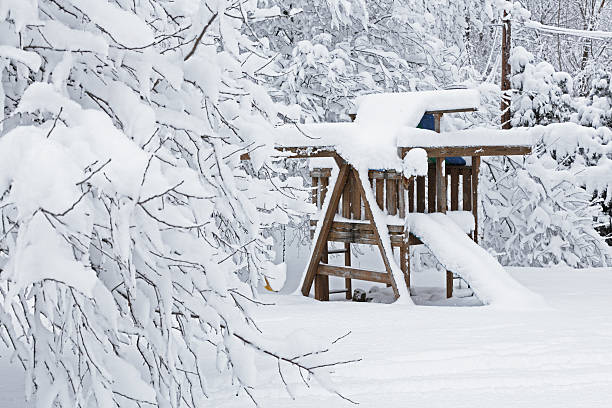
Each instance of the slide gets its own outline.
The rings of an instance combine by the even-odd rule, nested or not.
[[[414,236],[419,238],[445,268],[459,276],[469,283],[475,294],[483,303],[506,309],[524,309],[547,308],[543,299],[538,295],[523,286],[511,277],[497,260],[483,248],[477,244],[447,215],[440,213],[425,214],[417,213],[407,214],[406,221],[406,226]]]

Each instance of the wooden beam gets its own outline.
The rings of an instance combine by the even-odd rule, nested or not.
[[[344,161],[335,151],[335,146],[295,146],[291,147],[283,146],[276,146],[275,150],[286,154],[281,154],[272,157],[279,158],[289,158],[296,159],[303,158],[326,157],[330,157],[334,159],[339,168]],[[240,160],[250,160],[250,153],[247,152],[240,155]]]
[[[328,241],[333,242],[353,243],[358,244],[377,245],[374,233],[374,227],[368,223],[359,223],[338,221],[334,221],[329,232]],[[387,225],[391,241],[392,246],[397,247],[402,246],[404,239],[404,227],[400,225]],[[415,235],[409,234],[409,245],[419,245],[423,244]],[[329,250],[328,254],[334,254],[345,253],[345,249],[339,249],[335,250]],[[310,220],[311,227],[316,227],[317,220]]]
[[[310,171],[311,178],[312,177],[327,177],[327,178],[331,177],[331,168],[315,168]]]
[[[322,221],[320,233],[314,247],[312,255],[301,290],[304,296],[308,296],[313,282],[317,273],[317,269],[320,263],[322,255],[327,248],[327,239],[341,196],[343,190],[347,180],[350,169],[349,164],[345,162],[341,167],[330,200],[329,205]]]
[[[435,147],[429,146],[420,146],[400,147],[397,149],[400,157],[404,157],[405,153],[411,149],[416,148],[423,148],[427,153],[428,157],[448,157],[471,156],[500,156],[527,155],[532,152],[532,147],[523,145],[507,145],[493,146],[482,145],[478,146],[439,146]],[[334,146],[306,146],[284,147],[280,146],[275,149],[288,154],[276,157],[297,158],[330,157],[334,159],[340,168],[344,160],[336,153]],[[241,160],[250,160],[250,153],[243,153],[240,157]]]
[[[339,266],[320,264],[319,267],[318,275],[332,276],[341,277],[347,279],[354,279],[380,283],[389,283],[389,275],[384,272],[378,272],[365,270]]]
[[[450,113],[457,113],[472,112],[477,111],[477,108],[463,108],[459,109],[455,109],[441,110],[426,111],[425,114],[430,114],[434,115]]]
[[[368,174],[369,179],[386,179],[399,180],[403,178],[403,173],[392,170],[370,170],[369,169]]]
[[[532,154],[532,146],[440,146],[436,147],[426,146],[412,146],[410,147],[404,147],[400,148],[402,158],[410,150],[414,148],[421,148],[426,151],[428,157],[450,157],[473,156],[501,156],[524,155]]]

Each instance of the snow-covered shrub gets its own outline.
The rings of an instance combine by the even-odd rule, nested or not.
[[[544,127],[537,127],[531,131],[541,136],[534,154],[525,159],[507,158],[494,158],[485,160],[482,170],[483,244],[497,254],[504,265],[543,266],[562,263],[577,267],[612,265],[612,251],[595,229],[595,222],[601,211],[601,202],[610,203],[612,199],[608,194],[612,183],[610,161],[608,157],[612,152],[609,144],[611,132],[604,128],[596,130],[571,124],[555,124]],[[596,161],[596,165],[588,164],[589,160]]]
[[[552,123],[565,122],[569,120],[574,109],[571,95],[573,88],[572,79],[569,74],[562,72],[556,72],[553,66],[545,61],[535,64],[533,55],[522,47],[515,47],[512,52],[510,60],[512,74],[511,85],[514,92],[511,105],[512,113],[511,123],[514,127],[521,126],[534,126],[538,124],[545,125]]]
[[[288,345],[263,338],[250,317],[256,288],[270,266],[270,240],[264,237],[264,228],[288,220],[295,204],[287,185],[275,176],[280,172],[269,159],[271,148],[266,143],[277,108],[265,91],[244,72],[243,63],[257,46],[242,34],[243,17],[253,3],[136,1],[41,0],[0,2],[0,95],[3,132],[0,137],[0,340],[13,349],[27,372],[27,396],[36,407],[200,406],[210,391],[207,379],[217,368],[231,383],[232,392],[250,393],[255,380],[254,353],[261,351],[278,361],[280,373],[294,366],[316,375],[309,362],[317,353],[305,358],[304,341]],[[252,168],[243,168],[239,156],[250,150]]]
[[[574,117],[574,120],[582,125],[596,128],[603,127],[612,127],[612,75],[608,72],[599,70],[595,73],[591,84],[591,88],[585,103],[581,105],[577,113]]]
[[[593,203],[591,196],[577,185],[576,173],[569,170],[557,170],[555,160],[542,160],[530,157],[523,162],[508,158],[498,161],[486,162],[483,174],[483,189],[486,193],[483,198],[483,243],[498,255],[500,262],[505,265],[536,266],[548,266],[564,263],[573,267],[606,266],[612,262],[610,250],[594,228],[594,219],[600,211],[600,207]]]

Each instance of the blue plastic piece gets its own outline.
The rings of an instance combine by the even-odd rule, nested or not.
[[[434,115],[432,114],[425,114],[417,126],[417,128],[431,130],[435,131],[435,122]]]
[[[451,165],[466,165],[466,160],[461,157],[448,157],[447,159],[446,157],[445,163]]]

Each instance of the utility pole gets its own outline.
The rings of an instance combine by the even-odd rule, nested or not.
[[[510,109],[511,101],[511,95],[509,91],[511,87],[510,80],[511,68],[509,62],[511,50],[511,22],[508,18],[508,13],[504,12],[502,24],[503,24],[502,41],[501,86],[501,108],[502,114],[501,119],[502,129],[509,129],[512,127],[510,122],[511,120],[511,113]]]

